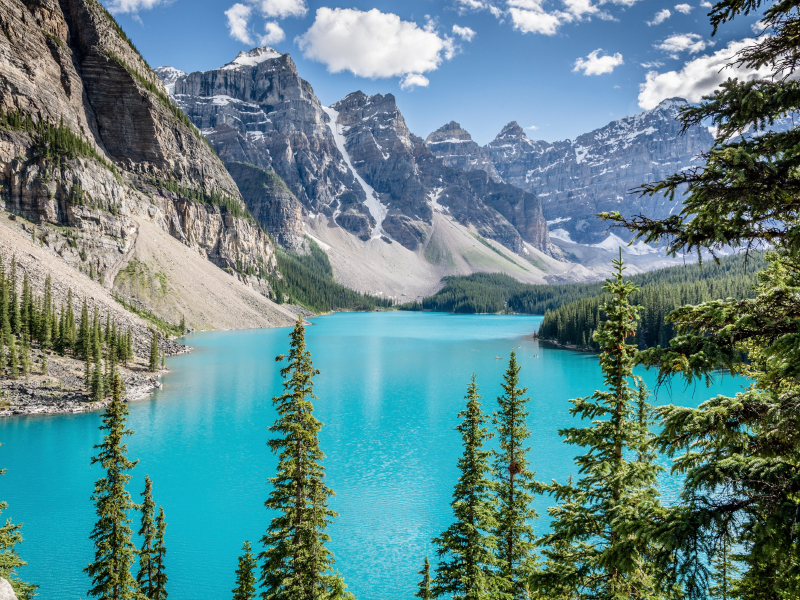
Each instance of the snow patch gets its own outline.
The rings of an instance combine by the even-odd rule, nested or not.
[[[428,198],[431,203],[432,208],[437,212],[444,214],[445,212],[450,213],[449,208],[442,205],[437,202],[445,188],[437,188],[433,192],[428,193]]]
[[[562,228],[559,228],[549,231],[550,238],[558,239],[567,242],[571,243],[575,243],[571,238],[569,232]]]
[[[566,222],[570,221],[572,217],[560,217],[553,220],[546,221],[547,225],[552,225],[557,224],[562,222]]]
[[[270,47],[265,46],[252,49],[247,52],[241,51],[233,61],[222,67],[225,70],[236,69],[244,67],[253,67],[265,61],[281,57],[283,55]]]
[[[634,255],[644,255],[658,252],[658,250],[647,245],[644,241],[640,241],[634,244],[630,245],[615,234],[610,233],[607,239],[598,244],[590,245],[593,247],[600,248],[612,252],[616,252],[621,248],[623,253]],[[552,232],[549,234],[552,236]]]
[[[354,176],[364,191],[367,198],[365,204],[376,222],[376,224],[371,233],[372,239],[378,238],[382,235],[386,235],[382,227],[382,223],[387,215],[388,208],[381,203],[375,191],[358,173],[352,164],[350,156],[346,149],[344,136],[338,124],[338,116],[339,112],[332,108],[328,107],[322,107],[322,110],[328,115],[329,119],[328,125],[333,135],[336,145]]]

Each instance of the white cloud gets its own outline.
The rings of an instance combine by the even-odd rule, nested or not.
[[[665,63],[663,63],[659,61],[652,61],[654,62],[641,63],[641,66],[648,69],[661,67]]]
[[[714,46],[714,42],[708,42],[702,39],[701,35],[690,33],[688,34],[676,34],[667,38],[660,43],[654,46],[666,53],[670,54],[673,58],[677,58],[677,54],[688,50],[691,55],[705,50],[708,46]]]
[[[371,78],[404,76],[403,84],[407,87],[428,85],[428,80],[421,75],[426,72],[436,70],[443,60],[450,59],[457,49],[451,37],[438,35],[430,22],[425,28],[421,28],[415,23],[401,20],[399,16],[374,9],[365,12],[360,10],[322,7],[317,10],[315,20],[310,28],[295,40],[306,57],[326,64],[329,72],[349,71],[358,76]]]
[[[675,10],[683,14],[689,14],[693,8],[691,5],[687,4],[679,4],[674,6]]]
[[[544,0],[505,0],[513,23],[514,28],[524,33],[538,33],[546,35],[554,35],[562,24],[588,20],[593,16],[606,20],[615,20],[612,15],[602,10],[590,0],[561,0],[564,10],[547,11],[544,7]],[[625,3],[632,3],[637,0],[621,0]],[[601,3],[609,0],[600,0]]]
[[[561,20],[558,15],[545,12],[540,8],[535,9],[515,7],[511,6],[509,10],[514,26],[514,28],[524,33],[538,33],[546,35],[554,35],[561,24]]]
[[[662,73],[654,71],[647,73],[645,82],[641,84],[638,99],[639,106],[645,109],[652,109],[662,100],[673,97],[681,97],[691,102],[699,102],[704,95],[711,94],[723,82],[731,77],[737,77],[741,81],[748,81],[765,78],[771,76],[771,70],[767,67],[757,70],[741,67],[728,67],[732,57],[747,46],[754,43],[753,38],[729,43],[727,47],[719,50],[710,55],[701,56],[685,63],[681,70]]]
[[[277,22],[267,22],[265,25],[265,34],[260,37],[259,44],[262,46],[278,44],[285,39],[285,33]]]
[[[763,34],[767,27],[767,25],[763,21],[759,20],[751,25],[751,29],[755,35],[759,35]]]
[[[142,10],[148,10],[154,8],[155,6],[164,2],[164,0],[111,0],[110,2],[104,3],[109,12],[116,14],[135,14]]]
[[[427,87],[430,83],[428,78],[423,75],[417,73],[405,75],[401,80],[400,85],[401,89],[406,90],[410,90],[416,87]]]
[[[276,18],[297,17],[305,16],[308,10],[305,0],[260,0],[259,5],[260,11],[266,17]]]
[[[229,33],[235,39],[246,44],[254,44],[248,30],[248,20],[252,10],[251,7],[238,3],[236,3],[225,12],[228,21]]]
[[[476,11],[480,10],[484,10],[488,8],[488,4],[480,0],[456,0],[456,6],[461,10],[472,10]]]
[[[469,42],[475,37],[476,33],[475,31],[468,27],[461,27],[454,24],[452,28],[452,32],[466,41]]]
[[[534,131],[538,129],[538,127],[534,125],[532,125],[530,126],[522,128],[526,130],[530,130]]]
[[[652,21],[647,21],[648,26],[653,26],[658,25],[662,23],[671,16],[671,12],[667,9],[664,9],[658,12],[657,12]]]
[[[589,54],[586,58],[578,58],[574,64],[573,72],[579,72],[583,71],[583,74],[587,76],[611,73],[617,66],[624,65],[623,56],[619,53],[612,55],[599,56],[603,49],[597,49]]]
[[[713,7],[712,3],[706,0],[700,3],[700,7],[707,8],[711,8]]]

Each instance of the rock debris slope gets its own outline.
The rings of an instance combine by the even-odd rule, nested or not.
[[[0,120],[0,195],[4,208],[28,222],[32,236],[59,256],[65,268],[70,266],[120,293],[125,292],[174,324],[185,313],[189,326],[262,326],[272,314],[271,324],[287,324],[289,317],[258,293],[262,317],[221,320],[199,317],[200,313],[178,302],[161,302],[148,306],[153,294],[143,286],[130,286],[124,275],[132,257],[141,262],[158,262],[164,256],[146,255],[136,244],[152,238],[151,229],[166,235],[165,243],[146,246],[158,252],[177,255],[181,244],[194,255],[218,266],[212,271],[222,289],[235,277],[236,285],[269,293],[262,276],[275,271],[274,249],[267,235],[252,220],[236,184],[201,134],[170,100],[166,89],[102,5],[95,0],[7,0],[0,5]],[[183,288],[192,283],[176,268],[172,288]],[[198,296],[181,302],[200,306],[209,298],[203,290],[214,286],[198,289]],[[162,71],[160,75],[177,80],[182,74]]]
[[[694,126],[681,136],[681,125],[677,118],[680,109],[688,104],[684,99],[667,99],[650,111],[613,121],[604,127],[569,140],[552,143],[530,140],[516,121],[506,125],[493,141],[482,148],[469,140],[469,135],[456,123],[449,123],[429,136],[426,143],[432,152],[447,164],[466,170],[483,169],[493,173],[485,164],[490,162],[498,179],[536,194],[540,200],[553,237],[588,245],[608,242],[607,225],[594,217],[599,212],[617,210],[626,215],[643,214],[656,218],[667,216],[676,205],[662,197],[642,198],[628,192],[643,183],[657,181],[685,168],[702,164],[698,156],[713,145],[713,137],[706,127]]]

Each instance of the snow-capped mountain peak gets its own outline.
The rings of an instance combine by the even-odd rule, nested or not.
[[[264,46],[251,49],[247,52],[241,51],[234,60],[222,67],[223,70],[236,69],[244,67],[253,67],[265,61],[281,57],[283,55],[274,49],[268,46]]]
[[[186,76],[186,72],[183,71],[170,66],[161,66],[153,70],[161,80],[170,95],[173,95],[176,81],[180,78]]]

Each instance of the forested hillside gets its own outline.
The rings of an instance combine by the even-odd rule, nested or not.
[[[308,249],[306,255],[282,250],[277,246],[276,259],[281,278],[271,274],[268,279],[278,303],[298,304],[316,313],[329,312],[335,310],[371,310],[391,307],[391,300],[358,293],[335,282],[333,276],[333,269],[325,252],[312,239],[307,239]]]

